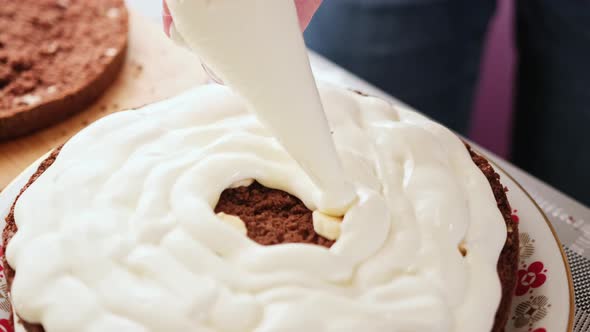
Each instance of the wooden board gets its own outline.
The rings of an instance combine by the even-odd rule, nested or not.
[[[0,143],[0,190],[30,164],[53,148],[61,144],[80,130],[96,120],[108,114],[125,109],[134,108],[175,95],[193,86],[206,83],[206,77],[200,65],[198,58],[189,52],[175,45],[164,35],[160,26],[137,14],[130,13],[130,35],[129,48],[126,63],[118,79],[98,101],[90,107],[82,112],[59,124],[25,137],[6,142]]]

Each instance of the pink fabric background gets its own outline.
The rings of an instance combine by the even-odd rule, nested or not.
[[[513,17],[514,13],[512,0],[499,0],[497,13],[490,26],[487,43],[482,61],[481,78],[476,96],[470,134],[471,139],[501,156],[505,158],[509,157],[510,149],[513,84],[515,57],[515,52],[513,41]]]

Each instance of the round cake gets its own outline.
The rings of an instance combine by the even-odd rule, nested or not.
[[[475,153],[449,130],[416,113],[376,98],[330,86],[321,86],[320,93],[340,160],[359,197],[342,218],[322,214],[316,207],[320,194],[313,182],[250,111],[244,101],[224,86],[213,85],[199,88],[172,99],[132,111],[118,113],[102,119],[80,132],[43,162],[13,204],[3,236],[6,253],[5,267],[17,325],[28,331],[462,331],[503,331],[512,297],[518,260],[518,229],[510,217],[510,207],[497,173],[485,159]]]
[[[128,14],[123,0],[0,0],[0,139],[11,138],[29,133],[57,122],[74,113],[82,110],[102,94],[117,77],[123,65],[127,48]]]

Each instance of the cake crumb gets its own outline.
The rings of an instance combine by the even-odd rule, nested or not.
[[[56,2],[59,8],[65,9],[69,7],[71,3],[70,0],[57,0],[57,2]]]
[[[55,41],[52,41],[45,47],[41,50],[41,54],[46,55],[51,55],[55,54],[59,50],[60,46],[59,42]]]
[[[48,87],[46,91],[49,94],[53,94],[57,92],[57,87],[54,85],[52,85]]]
[[[467,254],[467,250],[466,245],[464,242],[461,242],[458,247],[459,252],[460,252],[463,257],[466,257]]]
[[[40,96],[32,94],[26,94],[19,98],[15,98],[14,101],[17,104],[23,104],[29,106],[34,105],[40,103],[42,99]]]
[[[106,16],[109,18],[114,19],[119,17],[120,15],[120,11],[118,8],[112,7],[114,8],[109,8],[106,13]]]
[[[110,47],[112,48],[107,48],[104,53],[105,56],[112,57],[116,56],[118,52],[117,48],[114,48]]]

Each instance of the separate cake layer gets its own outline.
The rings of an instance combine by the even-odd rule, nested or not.
[[[26,134],[57,122],[74,113],[82,110],[102,94],[116,78],[124,62],[127,44],[128,22],[128,14],[123,0],[0,0],[0,140]]]

